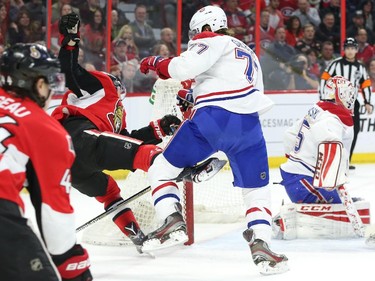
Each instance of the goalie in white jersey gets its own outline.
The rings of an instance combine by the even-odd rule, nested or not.
[[[353,124],[352,115],[354,103],[356,99],[356,92],[351,82],[342,76],[336,76],[329,79],[326,84],[320,101],[311,108],[304,117],[286,132],[284,140],[284,146],[288,161],[281,165],[280,169],[283,180],[281,184],[285,186],[286,191],[292,202],[297,203],[342,203],[335,188],[347,182],[350,148],[353,137]]]
[[[183,169],[203,160],[218,151],[224,152],[228,157],[234,178],[234,186],[242,189],[243,198],[247,208],[246,215],[247,225],[243,235],[249,244],[253,259],[263,274],[281,273],[288,270],[287,259],[284,255],[275,254],[268,247],[272,235],[271,223],[272,219],[270,209],[269,171],[266,146],[258,116],[272,107],[273,103],[263,92],[262,70],[257,56],[247,45],[233,37],[227,35],[227,19],[223,9],[213,6],[206,6],[194,14],[190,22],[190,29],[193,34],[186,51],[177,57],[166,59],[154,56],[144,58],[141,62],[140,72],[146,73],[150,70],[156,71],[160,78],[165,79],[171,78],[182,81],[195,78],[195,85],[192,95],[193,110],[189,120],[184,121],[162,154],[157,157],[149,172],[155,209],[160,218],[165,220],[165,224],[159,229],[149,235],[149,241],[184,227],[184,222],[177,218],[176,213],[180,195],[177,186],[161,180],[175,178]]]
[[[283,205],[279,214],[274,219],[273,229],[275,238],[289,239],[302,238],[342,238],[355,236],[354,227],[348,222],[352,220],[344,206],[349,202],[343,202],[337,190],[344,190],[344,185],[347,181],[347,176],[349,168],[349,161],[350,149],[353,137],[353,121],[352,117],[354,104],[357,96],[356,91],[351,82],[342,76],[335,76],[328,79],[321,96],[321,100],[308,110],[306,115],[286,132],[284,140],[284,146],[288,161],[280,166],[282,183],[290,199],[294,204]],[[357,201],[355,207],[358,211],[358,220],[368,224],[370,219],[369,212],[369,203],[365,201]],[[352,201],[348,196],[348,200]]]

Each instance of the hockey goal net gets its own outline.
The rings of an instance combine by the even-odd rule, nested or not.
[[[234,223],[242,220],[244,217],[245,208],[242,201],[241,190],[232,186],[233,178],[229,167],[227,164],[216,176],[208,181],[197,184],[193,184],[189,182],[178,183],[179,189],[182,193],[181,198],[184,216],[186,221],[189,240],[186,244],[192,244],[194,241],[194,223]],[[172,79],[164,80],[158,79],[153,88],[151,99],[154,102],[152,116],[152,120],[160,118],[167,114],[173,114],[181,119],[183,118],[180,110],[176,104],[176,94],[182,87],[180,82]],[[117,226],[110,221],[110,217],[99,221],[83,231],[82,238],[82,242],[101,245],[132,245],[131,241],[118,230]],[[149,192],[129,204],[143,231],[146,234],[160,226],[162,222],[157,220],[152,202],[151,192]],[[128,174],[126,178],[118,180],[119,185],[122,189],[122,194],[123,198],[128,198],[149,185],[147,174],[142,171],[138,170],[136,172]],[[168,142],[170,138],[165,138],[161,146],[164,147]],[[225,159],[225,155],[219,154],[213,156],[215,156],[221,159]]]

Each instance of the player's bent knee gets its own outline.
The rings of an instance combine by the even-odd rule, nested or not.
[[[155,159],[148,172],[149,178],[152,186],[158,184],[158,179],[168,180],[177,177],[182,170],[182,168],[175,167],[171,164],[168,161],[164,156],[163,154],[159,154]]]

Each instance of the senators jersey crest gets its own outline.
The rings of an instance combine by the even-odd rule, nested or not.
[[[122,127],[122,122],[124,115],[124,108],[121,101],[119,99],[115,105],[114,112],[111,112],[107,114],[107,117],[110,123],[113,127],[113,131],[117,133],[118,133],[121,131]]]

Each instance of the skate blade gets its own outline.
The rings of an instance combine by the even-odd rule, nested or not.
[[[259,263],[258,262],[257,266],[260,272],[260,274],[265,275],[269,275],[280,274],[288,271],[289,269],[287,262],[287,261],[280,262],[275,265],[276,266],[271,266],[269,261],[264,261]]]
[[[142,251],[143,253],[147,253],[167,248],[175,246],[180,245],[188,241],[188,237],[184,231],[175,231],[169,234],[170,238],[162,243],[161,243],[159,239],[152,239],[148,240],[143,243]]]
[[[373,236],[368,237],[365,242],[366,246],[370,248],[375,248],[375,235],[371,235]]]

